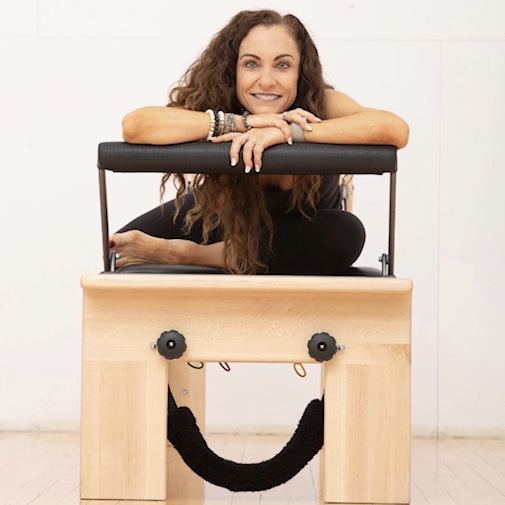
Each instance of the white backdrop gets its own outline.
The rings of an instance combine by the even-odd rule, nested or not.
[[[170,2],[159,0],[2,0],[0,7],[0,142],[1,148],[0,221],[0,430],[77,430],[79,425],[81,296],[79,281],[81,274],[99,272],[101,265],[96,164],[96,146],[100,141],[121,140],[120,121],[125,112],[144,105],[165,104],[169,87],[205,46],[211,36],[239,9],[268,7],[300,16],[317,42],[327,77],[335,86],[365,105],[393,110],[405,118],[411,126],[411,144],[399,154],[397,276],[412,278],[415,285],[413,323],[413,421],[416,434],[505,435],[504,385],[505,235],[503,227],[505,174],[503,158],[505,98],[505,2],[498,0],[429,0],[421,3],[408,0],[313,2],[285,0],[259,2],[222,0],[218,4],[201,1]],[[308,401],[319,394],[318,367],[310,367],[307,379],[297,377],[290,366],[235,365],[228,375],[217,365],[209,365],[208,425],[212,430],[291,430]],[[385,246],[386,179],[370,177],[356,180],[356,211],[368,228],[368,242],[360,264],[374,264]],[[158,177],[116,176],[111,185],[112,229],[158,203]]]

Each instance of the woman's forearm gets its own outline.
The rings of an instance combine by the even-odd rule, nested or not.
[[[146,144],[163,145],[202,140],[206,138],[209,131],[210,121],[209,113],[188,110],[180,108],[159,106],[149,106],[133,111],[125,116],[122,123],[123,137],[126,142],[137,144]]]
[[[373,109],[364,109],[358,113],[338,118],[324,120],[320,123],[311,124],[313,131],[304,131],[304,137],[307,142],[354,144],[381,144],[394,145],[401,149],[407,144],[409,135],[409,127],[404,120],[390,112]]]
[[[211,126],[211,116],[207,112],[193,111],[182,108],[158,106],[147,106],[134,111],[125,116],[122,123],[123,133],[123,139],[127,142],[135,144],[143,144],[164,145],[203,140],[207,139]],[[246,132],[240,115],[234,114],[236,132]]]
[[[123,130],[123,137],[126,142],[137,144],[165,145],[202,140],[206,140],[210,127],[210,116],[205,112],[193,111],[184,109],[160,106],[149,106],[134,111],[126,115],[122,122]],[[363,108],[359,112],[341,117],[328,119],[318,123],[311,123],[312,131],[303,131],[306,142],[353,144],[385,144],[394,145],[401,149],[407,144],[409,136],[409,128],[406,122],[398,116],[390,112],[375,109]],[[237,120],[238,132],[243,129],[241,123]]]

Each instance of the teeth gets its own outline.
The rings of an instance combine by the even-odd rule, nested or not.
[[[264,100],[275,100],[280,95],[264,94],[255,94],[254,96],[259,99]]]

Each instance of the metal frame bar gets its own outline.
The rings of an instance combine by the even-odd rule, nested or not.
[[[98,169],[99,181],[100,207],[102,238],[103,263],[105,272],[111,272],[111,266],[109,242],[109,235],[108,212],[105,169],[100,168]]]
[[[389,206],[389,224],[388,233],[389,235],[388,240],[387,275],[394,276],[395,250],[395,237],[396,215],[396,195],[397,183],[396,172],[392,172],[390,175],[390,180],[389,199],[390,197]]]
[[[397,183],[396,172],[390,172],[389,195],[388,239],[388,253],[380,256],[379,260],[382,264],[382,276],[394,276],[395,256],[395,237],[396,215],[396,201]],[[104,271],[109,272],[113,271],[109,243],[108,205],[107,202],[106,176],[106,170],[99,167],[99,182],[100,208],[102,235],[102,246]]]

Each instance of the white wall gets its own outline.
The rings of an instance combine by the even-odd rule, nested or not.
[[[317,2],[274,0],[261,2],[221,0],[218,5],[203,1],[119,0],[3,0],[0,6],[0,136],[1,153],[0,218],[0,429],[78,429],[80,373],[80,275],[101,270],[96,163],[96,145],[101,141],[120,139],[120,119],[127,111],[146,104],[165,104],[168,88],[205,45],[208,40],[238,9],[268,7],[300,16],[316,39],[327,75],[333,84],[364,104],[393,110],[403,116],[411,125],[411,143],[400,155],[398,210],[397,275],[415,280],[413,335],[414,343],[413,382],[414,431],[421,434],[505,434],[504,369],[505,260],[504,204],[505,168],[501,155],[504,140],[505,86],[505,3],[500,0],[430,0],[421,3],[406,0]],[[307,402],[318,393],[319,371],[314,365],[305,380],[296,376],[290,366],[235,365],[228,375],[216,365],[209,365],[209,425],[217,429],[266,425],[268,430],[294,426]],[[361,263],[373,264],[386,245],[383,237],[385,185],[381,178],[358,178],[356,208],[370,232]],[[112,229],[158,202],[158,177],[116,176],[111,187]],[[129,200],[119,198],[128,189]]]

